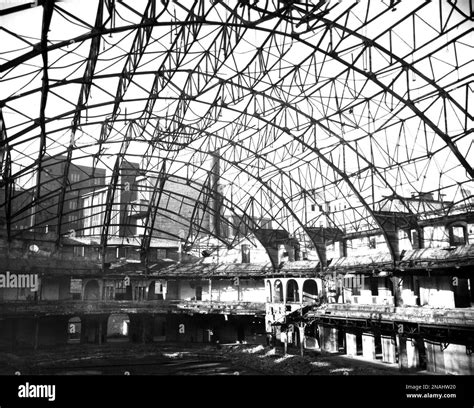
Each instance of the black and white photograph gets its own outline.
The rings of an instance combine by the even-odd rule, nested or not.
[[[474,406],[474,0],[0,0],[0,406],[51,406],[68,401],[138,401],[195,400],[308,401],[317,405],[333,401],[394,401],[401,405]]]

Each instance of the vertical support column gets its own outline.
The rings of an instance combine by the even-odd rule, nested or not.
[[[210,181],[210,189],[212,193],[212,207],[213,211],[211,219],[212,223],[211,230],[214,230],[216,236],[219,237],[221,236],[221,229],[220,220],[222,204],[222,200],[220,191],[219,187],[220,173],[220,152],[218,148],[212,156],[212,165]]]
[[[409,235],[413,249],[420,249],[424,247],[424,231],[423,227],[419,227],[412,230],[410,228],[407,232]]]
[[[413,338],[409,338],[411,339],[407,339],[406,350],[407,350],[407,354],[408,368],[419,368],[420,364],[419,357],[418,346],[415,339]]]
[[[39,275],[38,278],[38,286],[36,292],[34,292],[34,298],[35,302],[40,301],[42,298],[42,275]]]
[[[102,317],[99,317],[98,324],[98,344],[101,345],[102,343],[103,325],[103,321]]]
[[[382,335],[381,337],[382,355],[382,361],[388,363],[396,363],[396,342],[394,337],[390,335]]]
[[[300,347],[300,355],[302,356],[304,355],[305,339],[305,326],[302,322],[298,328],[299,328]]]
[[[397,344],[399,352],[399,366],[400,370],[410,370],[414,369],[419,368],[419,359],[418,348],[415,339],[411,338],[403,337],[397,334]]]
[[[102,279],[98,279],[99,291],[99,299],[97,299],[101,301],[104,300],[104,280]]]
[[[208,279],[208,284],[209,284],[208,288],[209,292],[209,301],[211,305],[212,303],[212,279]]]
[[[331,327],[319,325],[320,345],[322,350],[333,353],[338,352],[338,329],[335,327]]]
[[[270,280],[268,279],[266,280],[265,281],[265,296],[267,300],[267,306],[268,304],[269,303],[273,303],[273,297],[272,293],[274,289],[274,280]]]
[[[375,360],[376,358],[375,347],[375,337],[374,333],[363,333],[362,338],[362,347],[363,357],[366,359],[371,360]]]
[[[301,308],[303,305],[303,289],[304,283],[306,279],[297,279],[298,285],[299,295]]]
[[[142,315],[140,319],[141,327],[141,340],[144,345],[146,342],[146,335],[147,323],[146,319],[147,320],[145,315]]]
[[[38,316],[35,320],[35,324],[34,341],[34,350],[36,350],[38,349],[39,341],[39,326],[40,324]]]
[[[129,341],[135,343],[140,341],[139,332],[139,318],[137,314],[129,314],[129,318],[130,322],[128,335],[129,337]]]
[[[14,318],[10,320],[11,336],[11,348],[14,349],[16,348],[17,336],[17,322],[16,318]]]
[[[356,356],[357,354],[357,334],[353,333],[346,332],[346,354],[349,356]]]
[[[87,341],[86,331],[87,329],[87,319],[85,315],[83,316],[79,316],[81,320],[81,325],[80,340],[80,344],[85,344]]]
[[[287,285],[288,279],[280,279],[280,280],[282,283],[283,299],[283,303],[285,306],[285,314],[286,312],[286,308],[287,290]]]
[[[108,327],[108,323],[109,315],[103,315],[101,316],[102,328],[102,343],[106,343],[107,341]]]
[[[393,288],[393,293],[395,306],[401,306],[403,305],[402,294],[402,288],[403,282],[401,278],[395,276],[390,278],[392,282]]]
[[[341,240],[337,242],[339,246],[340,257],[347,257],[347,240],[345,239],[341,239]]]

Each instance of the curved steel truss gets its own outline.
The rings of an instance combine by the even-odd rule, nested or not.
[[[416,223],[436,211],[443,216],[460,208],[471,212],[474,170],[473,122],[472,1],[275,1],[155,1],[98,0],[89,2],[44,0],[31,5],[0,9],[0,155],[2,176],[1,219],[10,238],[23,229],[55,230],[57,238],[73,229],[77,235],[99,235],[103,255],[112,236],[136,236],[135,244],[145,254],[153,237],[181,238],[189,248],[201,235],[212,236],[230,248],[238,236],[263,229],[284,230],[303,241],[319,226],[349,234],[363,230],[380,230],[394,258],[398,255],[390,243],[391,228],[379,214],[395,211]]]

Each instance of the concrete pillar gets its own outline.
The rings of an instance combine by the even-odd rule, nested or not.
[[[84,344],[87,343],[87,336],[86,332],[87,324],[87,320],[86,316],[80,316],[81,322],[80,342],[80,344]]]
[[[39,324],[40,326],[39,318],[36,318],[35,320],[35,324],[34,341],[34,349],[37,350],[39,343]]]
[[[265,296],[267,300],[267,303],[273,303],[273,280],[265,280]]]
[[[286,306],[287,290],[287,283],[288,279],[279,278],[282,285],[283,300],[283,304],[285,304]]]
[[[408,363],[408,368],[419,368],[420,364],[419,357],[418,346],[416,343],[415,339],[407,339],[406,346],[407,357]]]
[[[280,337],[280,338],[283,343],[284,347],[284,355],[288,354],[287,353],[288,341],[288,333],[286,331],[282,331]]]
[[[357,335],[353,333],[346,333],[346,354],[349,356],[356,356],[357,354]]]
[[[341,257],[347,257],[347,240],[343,239],[337,242],[339,250],[340,256]]]
[[[106,343],[107,342],[108,328],[108,323],[109,315],[103,315],[101,316],[102,328],[102,343]]]
[[[403,306],[402,293],[402,289],[401,287],[402,283],[402,279],[398,277],[395,276],[390,278],[392,282],[394,300],[395,306]]]
[[[103,323],[102,319],[99,319],[98,324],[98,344],[100,345],[102,344],[103,328]]]
[[[299,331],[300,349],[300,354],[302,357],[304,353],[305,341],[305,327],[303,323],[302,325],[298,327]]]
[[[299,298],[301,306],[303,303],[303,289],[304,283],[306,279],[297,279],[299,294]]]
[[[318,324],[320,341],[321,350],[334,353],[334,352],[338,352],[338,329],[334,327],[330,327],[319,325]]]
[[[99,279],[98,281],[99,289],[99,300],[104,300],[104,281],[103,279]]]
[[[209,298],[209,302],[212,303],[212,279],[208,279],[208,284]]]
[[[363,333],[362,338],[362,347],[363,357],[366,359],[370,360],[374,360],[376,359],[375,346],[375,335],[372,333]]]
[[[382,361],[388,363],[396,363],[396,342],[394,337],[390,335],[382,335],[381,337],[382,355]]]
[[[418,368],[420,364],[419,359],[418,348],[415,339],[411,338],[401,337],[399,334],[397,337],[397,344],[399,352],[399,368],[402,370],[410,370]]]
[[[423,227],[419,228],[416,228],[413,230],[408,231],[409,237],[410,237],[413,249],[420,249],[424,247],[424,231]]]
[[[147,342],[147,338],[148,320],[146,315],[142,315],[140,320],[141,322],[141,341],[142,343],[146,343]]]

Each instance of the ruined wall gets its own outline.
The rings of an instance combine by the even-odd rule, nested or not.
[[[452,278],[448,276],[438,276],[434,277],[419,277],[420,287],[420,306],[427,306],[443,308],[455,308],[455,303],[452,282]]]
[[[265,302],[265,293],[263,280],[245,279],[239,279],[239,286],[235,285],[234,279],[224,279],[220,280],[212,279],[212,299],[213,301],[234,302],[240,301],[247,302]],[[167,299],[196,300],[197,290],[199,286],[202,288],[202,301],[207,301],[211,300],[209,292],[209,280],[182,280],[180,281],[168,281],[168,286]]]
[[[423,244],[425,248],[432,247],[442,247],[450,245],[449,237],[449,233],[445,226],[428,226],[423,228]]]
[[[230,249],[221,251],[218,258],[219,262],[224,263],[245,263],[245,260],[243,256],[244,246],[248,245],[249,255],[248,261],[251,263],[266,263],[271,262],[267,252],[263,246],[256,239],[257,246],[255,246],[248,241],[242,241],[240,245]]]
[[[381,253],[385,253],[390,252],[382,234],[377,235],[359,238],[350,239],[346,241],[347,251],[347,256],[375,255]]]

